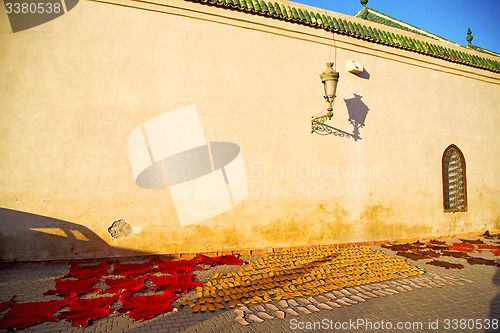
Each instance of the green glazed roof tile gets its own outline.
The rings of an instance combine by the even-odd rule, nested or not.
[[[363,39],[367,40],[372,38],[369,35],[369,33],[366,27],[357,23],[356,24],[356,25],[358,28]]]
[[[308,12],[308,14],[311,20],[313,25],[315,25],[320,24],[317,21],[316,17],[314,12]]]
[[[370,28],[364,25],[361,25],[365,33],[367,39],[369,40],[373,40],[375,38],[372,35],[371,31],[368,29]]]
[[[437,54],[436,49],[437,47],[435,45],[431,44],[429,44],[429,48],[431,52],[435,55]]]
[[[253,4],[251,0],[245,0],[246,8],[250,10],[253,10],[254,6],[253,8]]]
[[[340,23],[334,18],[336,17],[333,17],[327,16],[327,18],[331,24],[332,28],[336,30],[336,31],[340,31]]]
[[[461,51],[458,51],[459,56],[463,62],[467,62],[470,60],[467,57],[466,53]]]
[[[436,46],[437,52],[437,54],[443,58],[446,58],[447,57],[446,53],[445,53],[443,48],[439,45]]]
[[[276,11],[273,4],[271,3],[273,2],[268,1],[266,5],[269,11],[269,12],[272,16],[276,16]]]
[[[338,19],[337,21],[339,24],[340,31],[344,32],[348,32],[348,28],[344,26],[344,21],[342,19]]]
[[[410,49],[410,45],[406,37],[407,36],[398,36],[401,38],[399,38],[402,44],[403,44],[403,48]]]
[[[312,20],[309,14],[306,10],[303,10],[302,12],[305,19],[308,23],[312,23]]]
[[[323,25],[326,29],[330,29],[333,28],[333,24],[329,18],[323,14],[318,14],[318,16],[320,16]]]
[[[461,64],[500,73],[500,54],[470,44],[461,51],[453,49],[461,46],[456,43],[454,48],[444,46],[431,43],[401,34],[391,32],[350,20],[323,14],[283,4],[279,2],[266,2],[262,0],[185,0],[207,5],[213,5],[233,10],[237,10],[245,12],[251,12],[271,18],[291,21],[316,28],[351,36],[373,42],[407,50]],[[379,23],[396,28],[416,33],[428,37],[449,42],[438,36],[363,6],[363,9],[355,15],[356,17]],[[492,56],[499,57],[499,61],[470,54],[468,50],[479,52]]]
[[[391,32],[386,32],[386,34],[390,43],[397,46],[400,44],[397,41],[397,40]]]
[[[255,11],[260,11],[261,9],[260,5],[258,1],[259,0],[252,0],[253,4],[253,7]]]
[[[371,40],[373,39],[369,30],[365,25],[361,25],[361,26],[363,30],[364,35],[366,39]]]
[[[445,56],[445,55],[442,49],[439,45],[435,45],[435,52],[439,55],[443,57]]]
[[[348,35],[352,35],[353,34],[346,20],[342,19],[339,19],[339,21],[342,21],[342,24],[344,28],[344,33],[345,31]]]
[[[364,38],[364,39],[371,40],[372,37],[371,37],[369,32],[366,26],[359,24],[357,24],[361,31]]]
[[[400,46],[402,46],[402,45],[397,37],[392,33],[393,32],[389,33],[390,38],[392,42],[392,43],[396,44]]]
[[[358,35],[354,27],[354,26],[351,21],[347,20],[344,21],[346,22],[345,26],[347,26],[349,30],[349,33],[355,36],[357,36]]]
[[[394,38],[396,39],[398,44],[404,49],[407,49],[408,47],[404,39],[404,36],[396,35],[393,34]]]
[[[283,4],[279,3],[279,4],[281,15],[284,18],[288,17],[287,16],[286,12],[286,8]]]
[[[394,42],[393,42],[389,32],[387,32],[383,30],[381,30],[382,35],[385,37],[385,41],[390,45],[394,46]]]
[[[349,21],[345,21],[343,22],[345,27],[347,27],[349,33],[355,35],[356,35],[355,29],[354,28],[351,22]]]
[[[404,49],[410,49],[409,43],[407,41],[405,37],[406,36],[398,36],[398,38]]]
[[[320,14],[318,13],[316,13],[315,16],[317,24],[323,26],[324,24],[324,22]],[[313,13],[312,11],[311,13]]]
[[[288,6],[286,6],[286,9],[287,17],[289,20],[293,20],[293,13],[290,7]]]
[[[385,35],[382,30],[377,29],[374,31],[376,31],[380,41],[383,43],[386,43],[387,39]]]
[[[353,24],[358,34],[362,39],[366,39],[366,35],[364,30],[361,25],[355,22]]]
[[[314,24],[318,25],[322,25],[320,24],[324,21],[321,20],[321,16],[319,16],[319,14],[314,12],[310,12],[309,15],[310,17],[311,15],[311,20],[312,20]]]
[[[264,13],[269,12],[269,11],[266,4],[263,0],[261,0],[260,3],[261,11]]]
[[[470,60],[467,53],[464,52],[460,52],[461,58],[464,60],[462,61],[466,63],[470,62]]]
[[[412,50],[416,50],[418,48],[416,44],[415,45],[415,40],[412,38],[408,38],[408,40],[410,47]]]
[[[381,38],[381,40],[385,43],[389,43],[389,40],[387,34],[386,35],[385,31],[381,30],[379,30],[379,34]]]
[[[245,7],[245,0],[234,0],[235,3],[238,7],[243,8]]]
[[[448,52],[446,48],[442,47],[441,46],[442,51],[444,54],[445,58],[449,59],[453,59],[452,55],[451,57],[451,52]]]
[[[425,52],[425,48],[423,44],[420,40],[417,39],[415,40],[418,46],[419,51],[421,52]]]
[[[275,10],[277,14],[277,15],[282,16],[283,16],[283,14],[281,10],[281,6],[276,2],[275,1],[274,6]]]
[[[375,39],[375,36],[371,27],[367,26],[369,27],[366,27],[366,28],[368,35],[372,40]]]
[[[472,61],[476,64],[479,65],[479,62],[477,56],[473,55],[472,57]]]
[[[286,20],[288,16],[287,15],[287,11],[286,7],[282,4],[279,4],[281,15],[282,19],[285,19]]]
[[[425,52],[429,53],[431,52],[429,46],[430,45],[426,42],[422,42],[422,46]]]
[[[300,8],[299,9],[298,7],[297,12],[299,16],[299,18],[301,21],[305,21],[306,20],[304,14]]]
[[[411,39],[405,36],[403,36],[403,38],[405,42],[406,47],[410,50],[414,49],[413,44],[411,41]]]
[[[381,30],[377,28],[374,29],[374,30],[376,34],[378,40],[385,41],[384,35],[383,35]]]
[[[355,32],[358,36],[363,37],[364,35],[362,28],[357,23],[353,22],[352,24]]]
[[[327,15],[322,16],[325,17],[328,27],[330,31],[336,32],[340,31],[340,27],[338,22],[334,17]]]
[[[394,38],[393,37],[392,33],[386,31],[385,34],[387,35],[388,41],[391,45],[392,46],[398,46],[398,44]]]

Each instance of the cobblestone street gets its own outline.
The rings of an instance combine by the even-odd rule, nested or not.
[[[275,298],[256,302],[242,296],[242,304],[222,302],[224,308],[205,309],[194,312],[191,305],[180,306],[186,301],[200,301],[201,288],[191,290],[172,303],[177,310],[158,315],[149,320],[133,321],[128,315],[117,312],[89,324],[86,328],[72,327],[69,321],[62,320],[37,324],[23,330],[27,332],[188,332],[274,332],[297,331],[369,332],[498,332],[500,315],[500,272],[498,267],[485,265],[471,265],[461,258],[446,257],[446,262],[464,265],[464,269],[448,269],[427,264],[428,259],[414,261],[400,256],[388,248],[379,246],[346,247],[347,251],[359,251],[370,254],[377,253],[396,262],[405,262],[423,273],[352,286],[337,290],[323,292],[320,286],[315,292],[302,291],[281,296],[271,292]],[[63,299],[59,296],[43,296],[44,292],[54,288],[54,280],[68,273],[68,265],[27,265],[0,270],[0,302],[7,302],[14,294],[18,303]],[[277,254],[255,256],[241,256],[249,264],[244,266],[230,265],[207,268],[196,273],[197,280],[209,285],[217,283],[216,277],[224,277],[256,267],[263,271],[270,271],[261,264],[281,257]],[[495,258],[491,251],[479,251],[470,255],[490,259]],[[270,288],[279,288],[290,281],[275,284],[263,283]],[[450,245],[461,241],[457,239],[447,239],[446,244]],[[308,276],[306,271],[301,275],[294,276],[295,280]],[[317,265],[302,266],[311,270],[318,269]],[[315,282],[306,282],[313,288]],[[330,274],[338,274],[332,270]]]

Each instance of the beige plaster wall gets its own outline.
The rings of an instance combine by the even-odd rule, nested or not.
[[[424,236],[500,228],[499,137],[495,131],[500,123],[500,75],[341,36],[298,25],[181,1],[165,1],[166,7],[123,2],[143,9],[83,1],[62,17],[32,29],[12,34],[6,15],[0,15],[0,103],[0,260],[27,260],[155,253],[191,252],[273,247]],[[136,186],[130,165],[127,138],[134,128],[162,113],[190,104],[196,104],[207,141],[227,141],[239,144],[245,162],[249,195],[232,210],[192,226],[180,227],[169,190],[146,190]],[[325,109],[320,75],[327,61],[335,61],[340,76],[333,118],[328,124],[352,133],[345,101],[357,94],[369,109],[359,140],[310,134],[310,117]],[[461,148],[467,163],[468,212],[462,213],[443,213],[441,162],[443,152],[451,143]],[[123,219],[135,228],[135,234],[115,241],[106,230],[117,219]],[[368,79],[346,72],[345,61],[358,60],[370,75]]]

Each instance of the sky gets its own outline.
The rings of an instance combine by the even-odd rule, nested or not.
[[[500,0],[369,0],[367,7],[375,10],[456,43],[464,46],[468,44],[466,40],[467,30],[470,26],[473,38],[472,44],[495,52],[500,53]],[[291,0],[291,1],[353,16],[363,8],[359,0]]]

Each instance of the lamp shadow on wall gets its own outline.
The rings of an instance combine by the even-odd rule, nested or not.
[[[72,259],[83,259],[87,258],[132,256],[144,254],[140,252],[111,246],[96,234],[82,225],[45,216],[4,208],[0,208],[0,260],[5,262],[43,260]]]
[[[363,96],[354,93],[354,98],[344,99],[348,112],[349,117],[348,121],[353,125],[353,137],[355,141],[363,139],[360,136],[359,129],[365,126],[366,119],[369,109],[367,105],[361,100]]]

